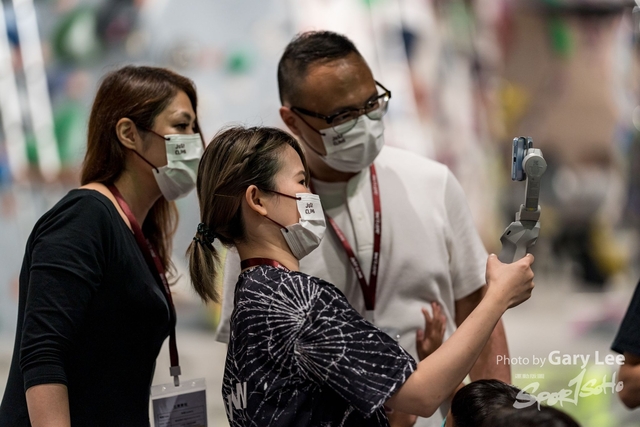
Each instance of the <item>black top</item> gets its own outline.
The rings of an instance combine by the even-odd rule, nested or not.
[[[16,339],[5,395],[0,406],[0,426],[24,427],[30,425],[24,390],[39,384],[60,383],[68,386],[71,424],[77,426],[149,426],[148,399],[157,355],[170,330],[170,311],[164,295],[137,245],[133,234],[122,219],[112,202],[97,191],[80,189],[71,191],[37,222],[28,240],[19,280],[19,306]]]
[[[640,281],[637,286],[625,316],[611,348],[615,351],[622,354],[626,352],[630,353],[636,356],[640,357]]]
[[[365,320],[351,307],[342,293],[332,285],[322,280],[305,274],[263,265],[248,270],[241,274],[235,290],[235,307],[231,317],[231,331],[222,389],[223,399],[231,427],[248,426],[389,426],[382,404],[398,390],[415,369],[415,360],[386,334]]]

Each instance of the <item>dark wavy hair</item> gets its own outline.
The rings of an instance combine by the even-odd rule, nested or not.
[[[125,169],[126,149],[119,141],[116,134],[116,124],[122,118],[128,118],[142,128],[151,129],[157,116],[169,105],[179,91],[183,91],[190,100],[194,111],[197,111],[197,97],[195,87],[192,81],[169,70],[162,68],[143,66],[126,66],[109,73],[104,77],[96,95],[89,118],[87,149],[81,172],[81,185],[96,182],[108,185],[114,183]],[[151,208],[142,226],[143,231],[157,251],[165,269],[171,272],[174,270],[170,259],[172,238],[177,227],[178,213],[175,204],[161,197]]]

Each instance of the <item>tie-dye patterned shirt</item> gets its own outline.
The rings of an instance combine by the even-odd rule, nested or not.
[[[263,265],[245,271],[240,275],[235,291],[234,311],[231,317],[231,333],[226,362],[222,392],[229,422],[232,427],[249,426],[389,426],[382,404],[398,390],[416,368],[414,359],[389,336],[365,320],[351,307],[342,293],[330,283],[303,273]]]

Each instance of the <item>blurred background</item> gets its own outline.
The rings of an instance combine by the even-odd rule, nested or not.
[[[284,126],[280,120],[275,67],[285,46],[298,31],[328,29],[344,33],[354,41],[379,80],[394,93],[386,120],[386,142],[448,164],[465,189],[477,227],[489,251],[500,251],[499,237],[524,199],[524,185],[510,180],[511,139],[521,135],[532,137],[536,148],[541,148],[550,168],[543,177],[541,235],[535,248],[536,291],[530,302],[504,315],[512,356],[530,359],[511,365],[515,384],[522,387],[538,381],[540,391],[554,392],[572,388],[570,381],[583,372],[580,366],[534,366],[533,357],[548,357],[550,352],[592,355],[584,379],[595,378],[598,384],[611,381],[617,367],[592,364],[597,351],[604,359],[640,275],[640,26],[631,0],[25,0],[2,0],[0,11],[0,305],[0,396],[4,390],[16,326],[18,277],[26,240],[38,218],[79,182],[78,171],[84,155],[88,113],[102,74],[129,63],[165,66],[193,79],[200,95],[199,118],[206,141],[225,123]],[[206,377],[210,426],[227,425],[220,392],[226,346],[213,340],[219,307],[204,307],[189,288],[184,254],[199,221],[195,193],[178,201],[181,219],[174,245],[174,260],[182,274],[176,286],[179,321],[178,339],[185,377]],[[627,411],[608,390],[562,405],[586,427],[640,426],[640,410]],[[155,383],[170,381],[166,348],[158,361]]]

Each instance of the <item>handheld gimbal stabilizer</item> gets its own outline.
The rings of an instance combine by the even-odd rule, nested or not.
[[[540,149],[533,149],[533,142],[531,138],[525,137],[518,137],[513,139],[512,156],[512,180],[517,181],[526,180],[525,203],[521,205],[515,216],[515,221],[508,226],[501,237],[502,247],[499,258],[502,263],[511,263],[524,257],[537,240],[540,228],[540,213],[539,198],[541,177],[546,170],[547,164]]]

